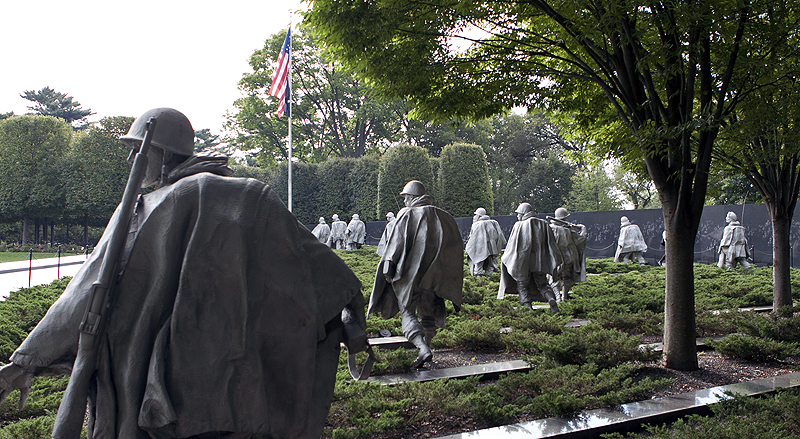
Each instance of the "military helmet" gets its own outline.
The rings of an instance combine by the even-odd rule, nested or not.
[[[532,206],[528,203],[526,202],[522,202],[524,203],[519,204],[518,208],[515,211],[515,213],[520,214],[524,214],[532,212],[533,210]]]
[[[483,216],[487,215],[486,209],[481,207],[479,207],[474,213],[474,215],[479,215]]]
[[[422,182],[415,180],[410,180],[404,187],[400,195],[405,195],[420,196],[425,195],[425,188]]]
[[[726,216],[726,222],[730,222],[737,221],[738,219],[737,215],[734,212],[730,211],[729,211]]]
[[[631,224],[627,216],[622,216],[620,220],[622,226],[630,225]]]
[[[151,117],[157,120],[156,129],[150,144],[172,153],[184,156],[191,156],[194,152],[194,130],[189,120],[183,113],[171,108],[156,108],[147,111],[136,119],[127,133],[119,138],[124,141],[134,141],[139,143],[143,141],[147,128],[147,123]]]
[[[562,220],[568,217],[569,215],[568,211],[565,208],[561,207],[556,209],[554,215],[556,219],[560,219]]]
[[[333,214],[332,217],[332,221],[338,221],[339,219],[339,218],[338,214]]]
[[[319,223],[321,224],[325,224],[325,219],[324,217],[320,217],[319,219]]]
[[[357,214],[353,214],[351,218],[351,219],[358,220],[360,219],[359,215]]]

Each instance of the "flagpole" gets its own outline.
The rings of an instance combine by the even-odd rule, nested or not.
[[[289,41],[288,60],[287,82],[288,92],[288,142],[289,159],[288,162],[288,210],[292,213],[292,159],[293,155],[292,140],[292,105],[293,101],[292,94],[292,73],[291,40]],[[290,9],[290,19],[289,32],[291,32],[292,22],[291,16],[292,12]]]

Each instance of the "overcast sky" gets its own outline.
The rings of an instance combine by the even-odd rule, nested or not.
[[[47,86],[71,96],[83,106],[97,113],[89,119],[96,120],[105,116],[137,116],[151,108],[166,106],[178,109],[188,116],[195,129],[210,128],[215,135],[221,132],[225,114],[240,95],[237,88],[238,79],[251,69],[247,62],[252,53],[263,46],[267,37],[288,28],[291,11],[304,10],[309,6],[299,0],[141,0],[126,2],[115,0],[11,0],[3,3],[0,21],[0,113],[24,114],[31,103],[19,96],[24,90],[39,90]],[[295,14],[291,20],[295,25],[300,18]]]

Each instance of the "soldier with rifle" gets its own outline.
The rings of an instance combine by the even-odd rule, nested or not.
[[[553,278],[552,286],[558,302],[562,302],[568,299],[571,287],[577,282],[585,282],[586,276],[585,248],[588,233],[585,225],[571,223],[565,219],[570,215],[565,208],[561,207],[554,211],[554,217],[547,216],[563,261],[558,267],[557,271]]]
[[[132,147],[133,167],[123,198],[96,248],[56,302],[0,371],[0,401],[16,388],[22,389],[22,406],[33,376],[71,373],[70,382],[57,414],[53,439],[79,438],[86,413],[88,438],[318,438],[322,432],[333,392],[340,343],[363,342],[365,323],[360,281],[339,258],[295,219],[271,188],[256,180],[228,177],[227,157],[193,155],[194,132],[188,119],[175,109],[156,108],[136,119],[122,141]],[[157,189],[141,197],[139,188],[154,185]]]

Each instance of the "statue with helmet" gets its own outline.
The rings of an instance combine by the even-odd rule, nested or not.
[[[637,225],[630,222],[627,216],[621,216],[620,234],[618,240],[618,245],[615,253],[614,262],[628,262],[635,261],[642,265],[648,264],[641,254],[648,249],[640,229]]]
[[[731,211],[726,214],[726,223],[718,250],[719,257],[717,265],[720,269],[733,270],[739,264],[746,269],[751,268],[748,260],[752,260],[747,243],[743,226],[741,226],[735,213]]]
[[[347,250],[355,250],[361,248],[365,241],[366,235],[366,227],[364,222],[360,220],[359,214],[353,214],[350,222],[349,222],[345,231]]]
[[[585,225],[572,223],[567,220],[569,213],[565,208],[561,207],[555,210],[553,217],[548,216],[555,240],[562,257],[562,263],[557,270],[557,275],[553,277],[552,287],[555,293],[558,302],[565,301],[569,296],[569,291],[576,282],[584,282],[586,278],[585,250],[588,232]]]
[[[537,301],[548,303],[552,313],[559,312],[556,297],[548,279],[548,275],[552,278],[558,277],[558,269],[563,265],[563,260],[553,232],[546,221],[535,216],[532,206],[528,203],[522,202],[515,211],[518,218],[512,229],[501,260],[501,276],[499,290],[497,298],[502,299],[508,294],[518,294],[519,303],[526,308],[532,308],[532,302]]]
[[[379,241],[376,249],[376,253],[380,256],[382,256],[386,246],[387,238],[391,231],[394,226],[395,217],[394,213],[390,211],[391,212],[387,212],[386,217],[387,222],[382,233],[381,237]]]
[[[400,312],[402,329],[406,338],[418,348],[418,354],[411,367],[420,367],[432,360],[433,355],[429,346],[437,327],[444,327],[446,316],[445,300],[450,300],[458,311],[462,301],[463,271],[463,244],[456,222],[449,213],[433,205],[432,197],[426,194],[424,185],[420,181],[412,180],[407,183],[401,192],[406,207],[401,209],[387,238],[386,246],[379,262],[367,312],[377,314],[386,319],[391,318]]]
[[[497,270],[497,261],[502,250],[507,243],[499,223],[488,216],[485,208],[479,207],[474,214],[469,237],[465,247],[470,274],[474,276],[488,276]]]
[[[327,244],[330,248],[339,250],[346,249],[346,238],[347,222],[341,221],[337,213],[332,216],[332,222],[330,228],[330,234],[328,238]]]
[[[330,227],[326,222],[324,217],[320,217],[319,222],[312,231],[312,233],[319,241],[323,243],[327,243],[328,238],[330,234]]]
[[[85,422],[89,437],[127,438],[248,437],[320,437],[331,402],[341,341],[365,348],[363,298],[358,280],[341,259],[297,221],[271,188],[254,179],[232,178],[223,155],[193,155],[194,130],[186,116],[172,108],[156,108],[142,114],[120,140],[132,148],[133,168],[122,200],[97,246],[51,309],[11,356],[11,363],[0,369],[0,401],[16,388],[22,390],[21,406],[33,376],[71,373],[70,381],[57,414],[53,438],[77,438]],[[156,186],[156,190],[139,196],[139,187]]]

